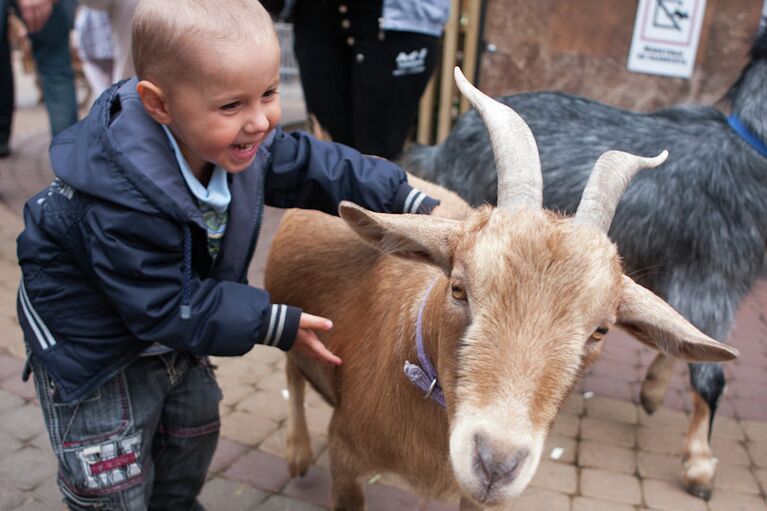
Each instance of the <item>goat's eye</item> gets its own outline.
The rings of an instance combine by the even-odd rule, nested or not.
[[[451,293],[453,298],[460,301],[466,301],[467,299],[465,288],[459,284],[453,283],[451,286]]]
[[[603,340],[609,330],[607,327],[598,327],[592,334],[590,338],[593,341],[598,341],[596,342]]]

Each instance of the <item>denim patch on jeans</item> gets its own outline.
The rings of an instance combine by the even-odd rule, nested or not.
[[[32,359],[36,387],[52,446],[59,463],[59,485],[66,503],[73,509],[201,509],[195,498],[203,485],[217,442],[220,425],[218,409],[221,393],[207,359],[177,352],[170,353],[139,358],[96,390],[93,394],[75,404],[57,403],[54,385],[46,371]]]

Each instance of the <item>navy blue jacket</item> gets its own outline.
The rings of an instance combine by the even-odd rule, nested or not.
[[[143,109],[132,78],[103,93],[85,119],[55,137],[49,152],[57,180],[27,202],[24,212],[25,229],[18,238],[18,258],[23,272],[17,308],[28,348],[54,380],[58,399],[67,403],[80,400],[128,364],[154,342],[198,355],[232,356],[247,353],[255,343],[267,343],[288,351],[297,332],[300,309],[270,303],[268,292],[247,285],[246,274],[257,240],[264,206],[314,208],[336,215],[340,200],[350,200],[378,212],[400,212],[413,203],[414,192],[401,168],[385,160],[363,156],[349,147],[317,140],[302,132],[285,133],[277,128],[259,149],[253,164],[246,171],[228,176],[232,198],[227,229],[218,257],[213,261],[207,250],[207,232],[197,203],[186,186],[164,132]],[[428,212],[437,202],[426,197],[417,212]]]

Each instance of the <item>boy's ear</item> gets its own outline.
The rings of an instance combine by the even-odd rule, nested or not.
[[[171,116],[167,106],[165,96],[161,88],[151,81],[145,80],[140,80],[137,85],[136,88],[145,109],[152,118],[158,123],[166,125],[171,122]]]

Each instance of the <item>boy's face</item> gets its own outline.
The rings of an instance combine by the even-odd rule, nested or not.
[[[164,99],[169,118],[168,124],[195,176],[203,183],[207,182],[211,169],[208,163],[218,165],[230,173],[241,172],[251,164],[261,143],[280,120],[281,112],[278,92],[280,60],[279,46],[275,37],[258,44],[245,41],[235,47],[230,44],[224,51],[214,43],[201,53],[199,71],[193,71],[194,79],[174,84]]]

